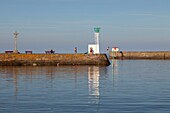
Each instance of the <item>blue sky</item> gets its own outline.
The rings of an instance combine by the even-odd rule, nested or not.
[[[87,45],[94,42],[94,27],[101,27],[100,44],[100,48],[101,52],[106,52],[106,48],[109,46],[112,47],[117,46],[123,51],[134,51],[157,50],[170,50],[170,0],[0,0],[0,52],[4,52],[6,50],[13,50],[14,46],[14,41],[13,34],[16,30],[20,33],[18,37],[18,50],[22,52],[26,50],[33,50],[33,52],[43,52],[46,50],[54,49],[56,52],[63,53],[70,53],[74,51],[74,47],[77,47],[79,52],[83,53],[87,51]]]

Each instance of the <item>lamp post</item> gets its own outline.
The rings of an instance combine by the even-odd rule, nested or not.
[[[17,46],[17,36],[20,34],[18,32],[14,32],[14,49],[13,53],[18,53]]]

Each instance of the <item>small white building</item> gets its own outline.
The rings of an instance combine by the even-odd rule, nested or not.
[[[99,54],[99,48],[98,50],[99,46],[100,45],[94,44],[89,44],[88,47],[88,51],[89,55],[91,52],[90,51],[92,47],[93,52],[91,53],[95,54]]]
[[[117,52],[119,51],[119,48],[117,47],[112,47],[112,51]]]

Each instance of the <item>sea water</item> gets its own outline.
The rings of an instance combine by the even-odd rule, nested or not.
[[[113,60],[111,65],[106,67],[104,66],[59,66],[25,67],[15,66],[17,67],[10,66],[4,67],[0,67],[0,113],[170,113],[170,60]]]

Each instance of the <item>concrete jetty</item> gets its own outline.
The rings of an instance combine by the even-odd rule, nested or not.
[[[5,53],[1,53],[0,56],[0,66],[51,66],[68,65],[101,65],[106,66],[110,65],[110,63],[106,55],[107,54],[15,54],[13,53],[9,54]]]
[[[122,51],[116,52],[111,51],[109,52],[109,56],[112,60],[112,58],[117,59],[151,59],[166,60],[170,60],[170,51],[129,51],[125,52],[127,51],[121,52]]]

